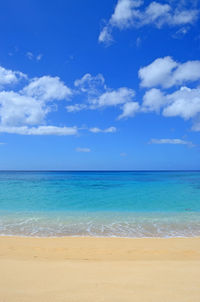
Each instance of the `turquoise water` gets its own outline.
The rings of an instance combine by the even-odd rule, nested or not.
[[[50,236],[109,236],[132,237],[163,237],[186,236],[200,236],[200,172],[0,172],[0,235]]]

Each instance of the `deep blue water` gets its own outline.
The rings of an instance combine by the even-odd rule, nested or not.
[[[200,172],[152,172],[147,172],[0,172],[0,235],[6,235],[55,236],[76,235],[107,236],[144,237],[200,236]]]

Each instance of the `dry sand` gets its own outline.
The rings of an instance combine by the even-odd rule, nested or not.
[[[170,302],[200,302],[200,238],[194,238],[186,239],[182,238],[168,239],[132,239],[110,238],[32,238],[6,237],[0,237],[0,302],[80,302]]]

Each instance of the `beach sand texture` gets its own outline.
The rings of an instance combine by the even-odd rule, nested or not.
[[[101,302],[105,301],[112,302],[200,302],[200,238],[146,239],[142,239],[70,237],[62,238],[40,238],[0,237],[0,302],[63,302]]]

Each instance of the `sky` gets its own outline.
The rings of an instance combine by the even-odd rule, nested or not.
[[[160,0],[156,1],[128,0],[56,0],[17,0],[0,1],[0,35],[1,39],[0,56],[0,170],[157,170],[187,170],[200,169],[200,4],[198,0]]]

